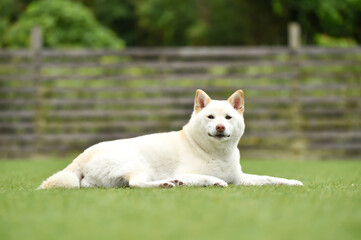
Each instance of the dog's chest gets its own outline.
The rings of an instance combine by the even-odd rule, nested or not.
[[[205,172],[202,174],[213,176],[222,179],[227,182],[232,182],[235,176],[236,172],[236,171],[235,167],[233,163],[217,159],[211,159],[205,163],[203,170]]]

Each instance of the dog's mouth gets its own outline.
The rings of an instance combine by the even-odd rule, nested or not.
[[[207,134],[211,137],[213,137],[219,139],[227,138],[231,136],[229,135],[227,135],[219,133],[214,135],[212,135],[209,133]]]

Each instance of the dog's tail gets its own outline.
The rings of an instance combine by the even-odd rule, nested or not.
[[[77,160],[81,155],[76,159],[69,165],[63,170],[56,173],[51,176],[44,181],[42,183],[37,189],[43,189],[64,188],[80,188],[80,181],[82,177],[82,172]]]

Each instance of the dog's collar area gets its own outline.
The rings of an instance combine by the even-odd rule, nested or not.
[[[226,138],[230,137],[230,135],[218,134],[212,135],[209,133],[207,134],[211,137],[212,137],[220,139],[224,138],[228,137]]]

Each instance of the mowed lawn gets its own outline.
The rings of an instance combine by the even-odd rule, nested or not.
[[[226,188],[209,187],[205,188],[184,187],[169,189],[62,189],[38,191],[34,189],[47,177],[66,166],[70,161],[52,159],[47,161],[0,161],[0,239],[35,239],[68,239],[186,239],[278,239],[361,239],[361,161],[311,161],[305,162],[250,160],[242,160],[243,171],[251,173],[263,174],[298,179],[304,183],[304,187],[274,186],[253,187],[233,186]]]

